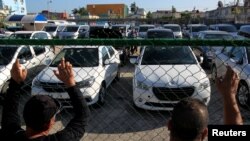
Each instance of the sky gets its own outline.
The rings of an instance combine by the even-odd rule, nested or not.
[[[85,6],[84,7],[88,4],[93,4],[114,3],[123,3],[129,6],[130,6],[131,3],[136,2],[137,6],[141,8],[145,8],[146,11],[150,11],[152,12],[158,10],[170,10],[173,4],[173,6],[178,10],[176,11],[192,10],[195,8],[200,10],[201,11],[211,10],[216,8],[217,6],[218,0],[26,0],[26,2],[28,13],[38,13],[42,11],[43,10],[48,10],[54,12],[62,12],[67,11],[65,12],[71,13],[72,9],[81,7]],[[233,2],[235,0],[222,0],[222,2],[229,3],[229,2]],[[50,4],[49,1],[53,1]]]

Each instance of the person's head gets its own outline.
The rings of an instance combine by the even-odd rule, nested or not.
[[[55,122],[55,116],[60,110],[60,104],[54,99],[48,96],[42,95],[38,95],[34,96],[25,104],[23,114],[24,120],[26,124],[27,128],[28,128],[38,133],[41,132],[45,132],[50,130],[53,126]]]
[[[168,124],[168,128],[170,131],[170,137],[172,141],[197,141],[204,140],[208,133],[207,124],[208,126],[208,113],[207,106],[201,101],[197,99],[189,98],[187,99],[181,100],[174,108],[172,114],[172,116]]]

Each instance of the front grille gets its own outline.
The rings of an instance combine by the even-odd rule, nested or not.
[[[194,87],[189,87],[175,88],[159,87],[153,87],[153,92],[156,97],[160,100],[173,101],[178,101],[184,98],[191,97],[194,92]]]
[[[41,85],[43,89],[47,92],[66,92],[66,86],[62,83],[55,83],[41,82]]]

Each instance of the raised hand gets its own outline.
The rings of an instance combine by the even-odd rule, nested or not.
[[[222,95],[224,97],[231,97],[231,96],[235,97],[235,95],[236,95],[239,83],[239,78],[238,74],[233,71],[231,67],[227,66],[227,71],[224,78],[223,79],[221,78],[216,78],[216,85],[218,90]]]
[[[11,71],[11,76],[13,80],[20,84],[22,82],[26,79],[27,75],[27,70],[22,68],[22,67],[19,62],[19,59],[17,59],[15,63],[13,65]]]
[[[65,62],[64,58],[63,57],[59,65],[58,66],[58,70],[54,70],[54,74],[56,75],[58,79],[62,81],[67,87],[70,87],[75,86],[75,80],[73,71],[72,66],[69,62]]]

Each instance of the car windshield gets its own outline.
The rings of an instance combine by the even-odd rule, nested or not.
[[[220,39],[231,40],[234,38],[230,35],[226,34],[206,34],[204,37],[204,39]]]
[[[48,32],[52,32],[56,31],[57,27],[58,26],[45,26],[43,30],[44,31]]]
[[[220,31],[233,32],[237,32],[237,29],[233,26],[221,26],[219,27],[218,27]]]
[[[66,26],[64,30],[62,31],[65,32],[77,32],[79,27],[77,26]]]
[[[0,49],[0,65],[5,65],[9,64],[13,57],[18,47],[11,47],[5,46],[1,46]]]
[[[181,32],[180,27],[176,26],[164,26],[165,29],[170,29],[174,32],[180,32],[180,30]]]
[[[250,27],[248,26],[246,27],[242,27],[240,30],[240,31],[250,33]]]
[[[164,31],[148,31],[147,34],[147,38],[174,38],[174,34],[172,32]]]
[[[22,33],[18,34],[12,34],[8,37],[11,39],[30,39],[30,38],[32,34],[30,33]]]
[[[144,65],[172,65],[191,64],[195,64],[197,63],[189,47],[180,47],[174,46],[176,47],[167,46],[169,47],[163,46],[165,47],[145,47],[145,48],[141,64]]]
[[[52,62],[50,66],[53,67],[57,67],[59,64],[61,59],[64,57],[66,61],[69,61],[72,65],[74,67],[94,67],[99,65],[99,59],[98,52],[98,48],[65,48],[58,54]]]
[[[208,29],[207,26],[192,26],[192,32],[197,32],[204,31]]]
[[[150,29],[153,29],[155,27],[149,26],[141,26],[143,27],[139,27],[139,32],[147,32],[149,28]]]

